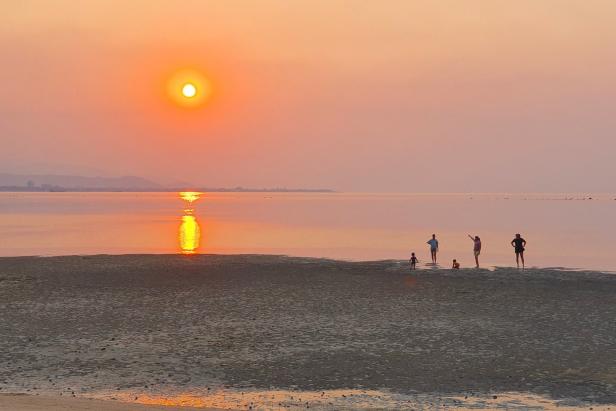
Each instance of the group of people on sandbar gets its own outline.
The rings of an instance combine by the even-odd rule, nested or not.
[[[511,244],[514,249],[516,257],[516,262],[518,269],[520,266],[520,259],[523,267],[525,267],[524,254],[526,244],[526,240],[518,233],[511,242]],[[479,257],[481,253],[482,244],[479,236],[473,236],[469,234],[468,236],[473,242],[473,251],[476,267],[479,268]],[[439,243],[434,233],[431,239],[426,242],[430,247],[431,258],[433,266],[437,264],[437,254],[439,250]],[[412,252],[409,262],[411,271],[412,270],[416,269],[416,265],[419,261],[414,252]],[[452,269],[460,269],[460,263],[454,258],[452,264]]]

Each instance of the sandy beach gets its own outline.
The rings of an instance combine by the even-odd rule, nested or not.
[[[79,410],[84,411],[143,411],[148,410],[175,411],[205,410],[202,408],[162,406],[138,404],[91,399],[75,398],[67,398],[48,396],[18,395],[7,394],[0,394],[0,410],[5,411],[40,411],[38,410],[53,411]]]
[[[72,409],[140,409],[138,404],[219,408],[329,408],[399,408],[435,405],[493,407],[489,401],[503,399],[518,405],[539,399],[539,408],[553,405],[614,407],[616,397],[616,275],[553,269],[442,270],[429,268],[410,273],[403,261],[355,262],[254,255],[137,255],[105,256],[18,257],[0,258],[0,333],[0,409],[59,410],[80,403]]]

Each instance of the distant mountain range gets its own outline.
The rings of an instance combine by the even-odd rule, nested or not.
[[[162,191],[178,191],[185,190],[189,187],[194,190],[208,192],[325,192],[332,192],[332,190],[324,189],[298,189],[276,188],[246,188],[242,187],[226,188],[197,187],[183,183],[177,185],[163,185],[141,177],[133,176],[111,177],[92,177],[69,175],[35,174],[20,174],[0,173],[0,190],[5,192],[12,191],[31,192],[52,191],[123,191],[127,192]]]
[[[105,189],[122,190],[134,190],[157,189],[164,188],[159,184],[154,182],[140,177],[133,176],[111,177],[91,177],[68,175],[46,175],[41,174],[23,175],[16,174],[0,173],[0,187],[5,188],[18,188],[31,189],[31,191],[49,191],[54,188],[69,190],[101,190]]]

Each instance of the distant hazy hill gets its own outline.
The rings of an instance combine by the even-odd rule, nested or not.
[[[118,189],[125,190],[136,189],[140,190],[147,189],[160,189],[162,185],[143,178],[134,176],[110,177],[90,177],[67,175],[40,175],[36,174],[30,175],[20,175],[16,174],[0,173],[0,186],[7,187],[39,187],[46,186],[61,187],[67,189]]]
[[[150,191],[184,191],[188,189],[206,192],[333,192],[332,190],[326,189],[264,188],[247,188],[243,187],[223,188],[201,187],[178,181],[161,184],[139,177],[133,176],[111,177],[89,177],[69,175],[23,174],[0,173],[0,191],[4,192],[17,191],[15,192],[68,191],[84,192],[93,191],[133,191],[137,192]]]

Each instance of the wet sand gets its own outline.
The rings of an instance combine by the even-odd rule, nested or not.
[[[402,262],[390,261],[360,263],[274,256],[156,255],[24,257],[0,259],[0,393],[21,393],[62,398],[99,398],[155,404],[236,408],[265,406],[263,392],[273,393],[271,401],[282,408],[299,406],[387,408],[436,404],[460,406],[509,392],[540,396],[556,403],[572,406],[616,405],[616,275],[593,272],[570,272],[554,269],[439,270],[431,268],[410,273]],[[0,396],[0,410],[10,397]]]
[[[203,408],[185,407],[174,407],[150,405],[136,404],[92,399],[74,398],[67,398],[48,396],[44,396],[0,394],[0,411],[37,411],[41,410],[50,411],[65,411],[69,410],[92,411],[144,411],[148,410],[161,411],[183,411],[198,410],[203,411]]]

